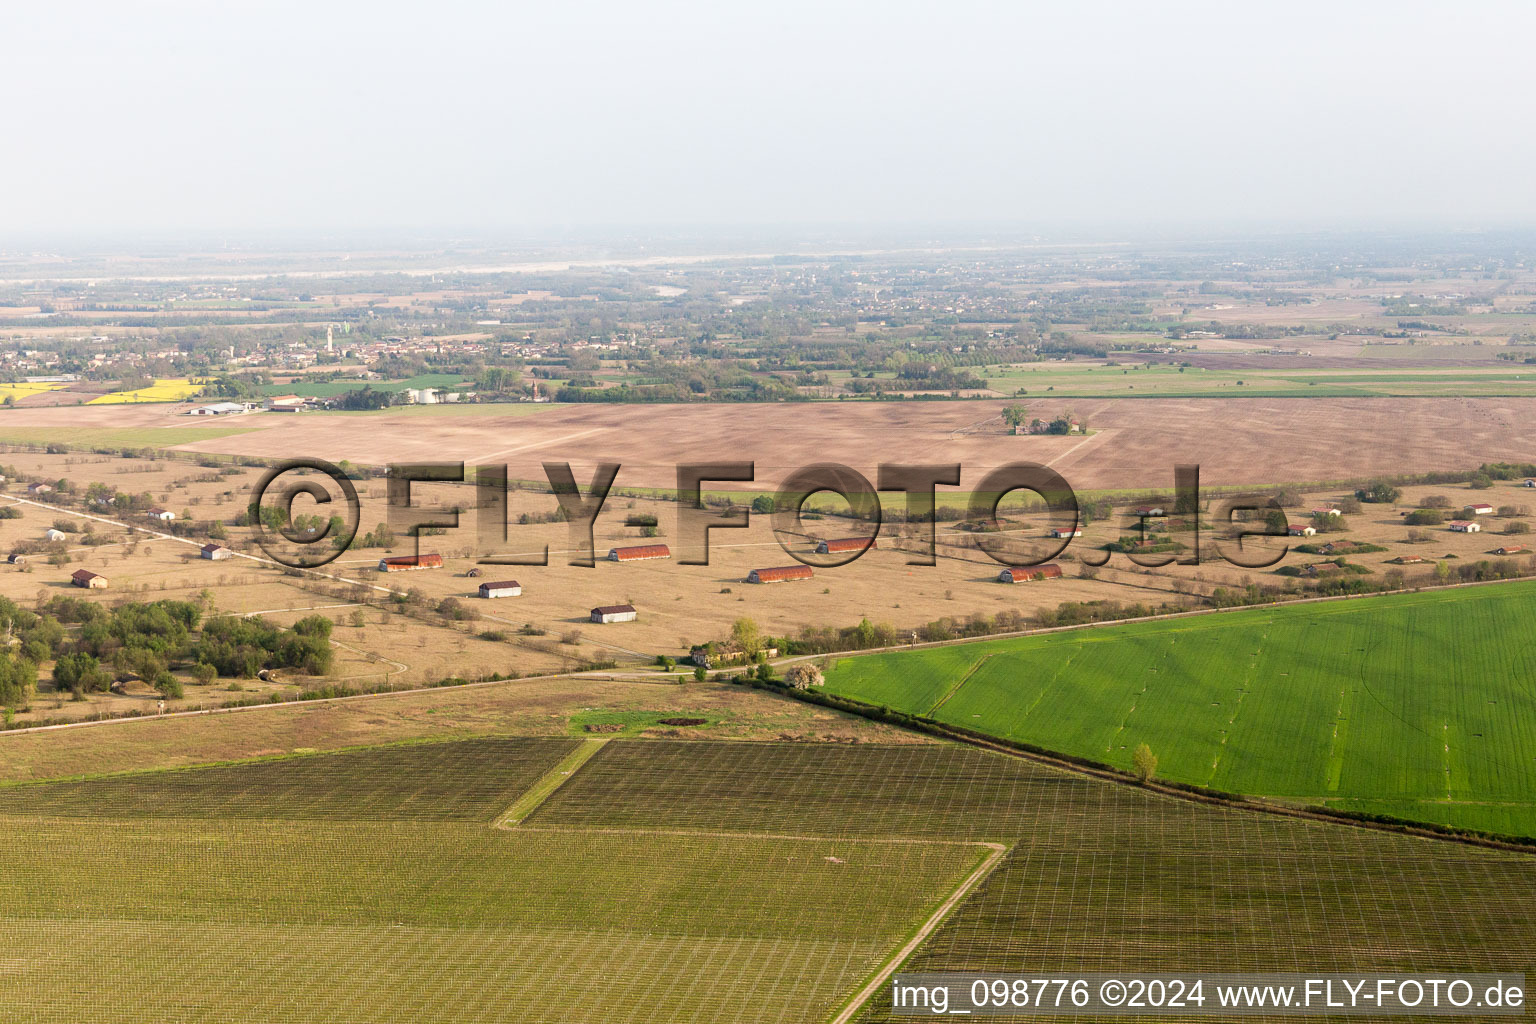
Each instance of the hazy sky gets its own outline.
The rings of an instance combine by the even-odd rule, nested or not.
[[[1536,6],[1528,3],[1097,3],[699,2],[242,2],[119,1],[12,5],[6,12],[0,164],[0,238],[93,232],[334,228],[559,228],[569,225],[668,225],[968,223],[1050,228],[1245,225],[1292,227],[1536,225]]]

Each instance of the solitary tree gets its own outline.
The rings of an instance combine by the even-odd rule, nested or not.
[[[1132,761],[1135,772],[1139,781],[1143,783],[1149,782],[1155,774],[1157,766],[1157,758],[1146,743],[1140,743],[1133,752]]]
[[[1027,421],[1028,412],[1026,406],[1015,402],[1004,407],[1002,414],[1005,423],[1010,427],[1013,434],[1018,434],[1022,425]]]
[[[740,650],[748,660],[755,658],[762,646],[762,639],[760,630],[755,621],[749,618],[744,617],[736,620],[732,627],[732,641],[736,648]]]

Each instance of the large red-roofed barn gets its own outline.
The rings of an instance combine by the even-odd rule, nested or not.
[[[843,538],[820,541],[816,549],[817,554],[831,554],[861,551],[867,548],[877,548],[876,538],[856,538]]]
[[[814,575],[811,567],[803,565],[754,569],[748,574],[746,581],[750,583],[768,583],[792,581],[810,579]]]
[[[442,567],[444,563],[441,554],[430,553],[417,556],[396,556],[381,558],[378,564],[379,571],[388,572]]]
[[[1060,566],[1054,562],[1028,567],[1006,568],[999,573],[998,581],[1006,583],[1021,583],[1031,581],[1060,578],[1063,574]]]
[[[664,543],[611,548],[608,554],[608,560],[618,562],[670,558],[670,550]]]

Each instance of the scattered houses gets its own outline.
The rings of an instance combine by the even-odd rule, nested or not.
[[[591,622],[604,624],[633,621],[637,618],[637,611],[632,605],[624,604],[623,605],[601,606],[593,608],[590,613]]]
[[[1509,545],[1497,548],[1489,553],[1500,556],[1507,556],[1526,553],[1530,550],[1522,545]]]
[[[1418,555],[1404,554],[1390,560],[1392,564],[1404,565],[1425,563],[1426,559]]]
[[[811,567],[804,565],[764,568],[751,570],[746,578],[746,582],[755,584],[794,581],[811,579],[814,575]]]
[[[403,571],[421,569],[440,568],[444,564],[441,554],[429,553],[415,556],[393,556],[381,558],[378,563],[378,571],[383,572]]]
[[[852,552],[858,552],[878,546],[875,537],[863,538],[854,537],[825,540],[820,541],[815,549],[817,554],[832,554]]]
[[[478,585],[478,597],[489,599],[521,596],[521,587],[518,581],[512,580],[493,582],[484,582]]]
[[[286,412],[294,412],[299,410],[307,401],[301,396],[290,394],[267,397],[264,401],[263,406],[267,411]]]
[[[1331,506],[1318,506],[1311,509],[1312,516],[1336,517],[1343,514],[1340,510]]]
[[[1467,511],[1469,511],[1474,515],[1487,515],[1492,514],[1495,510],[1493,505],[1485,503],[1477,503],[1466,506]]]
[[[28,484],[27,489],[28,493],[35,495],[51,493],[54,489],[52,485],[41,482],[35,482]]]
[[[608,560],[615,562],[622,562],[670,558],[670,550],[666,544],[648,544],[632,546],[610,548],[607,556]]]
[[[730,642],[711,642],[704,644],[698,644],[691,647],[689,657],[694,665],[709,668],[748,660],[745,652]],[[780,653],[778,647],[763,647],[757,652],[762,658],[771,659],[778,657]]]
[[[1159,517],[1165,514],[1164,509],[1160,506],[1142,506],[1135,509],[1135,514],[1144,517]]]
[[[1310,537],[1316,534],[1316,529],[1308,524],[1290,523],[1288,526],[1288,536]]]
[[[148,510],[145,514],[148,518],[163,522],[167,522],[174,521],[176,517],[174,513],[162,508],[155,507]]]
[[[1464,520],[1455,520],[1449,523],[1449,527],[1452,531],[1466,533],[1480,532],[1481,528],[1480,524],[1472,521]]]
[[[213,560],[224,560],[232,557],[234,552],[229,548],[216,543],[207,543],[201,547],[200,551],[202,559]]]
[[[1040,565],[1027,567],[1009,568],[1002,569],[997,578],[998,582],[1007,583],[1016,583],[1061,578],[1063,574],[1060,565],[1052,562]]]
[[[104,589],[109,585],[106,577],[86,569],[78,569],[71,574],[71,581],[74,586],[90,589]]]
[[[1077,538],[1082,536],[1082,529],[1075,527],[1055,527],[1049,530],[1049,536],[1056,539],[1064,539]]]

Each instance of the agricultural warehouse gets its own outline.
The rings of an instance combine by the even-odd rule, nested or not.
[[[811,567],[802,565],[755,569],[750,572],[746,578],[746,582],[760,584],[805,580],[813,578],[814,574]]]
[[[518,581],[513,580],[481,583],[477,588],[479,597],[487,599],[510,597],[516,597],[521,595],[522,589]]]
[[[829,554],[853,552],[876,548],[878,546],[875,538],[855,538],[826,539],[819,542],[816,549],[817,554]]]
[[[444,563],[441,555],[436,553],[429,553],[416,556],[391,556],[379,559],[378,570],[382,572],[389,572],[422,569],[441,568]]]
[[[601,606],[593,608],[590,613],[590,622],[604,624],[634,621],[637,617],[637,611],[632,605],[622,604],[623,605]]]
[[[620,562],[670,558],[671,554],[667,545],[663,544],[636,545],[609,549],[607,557],[609,561]]]
[[[1055,563],[1047,563],[1039,566],[1012,568],[1005,568],[998,574],[997,581],[1005,583],[1018,583],[1061,578],[1063,574],[1060,566]]]

